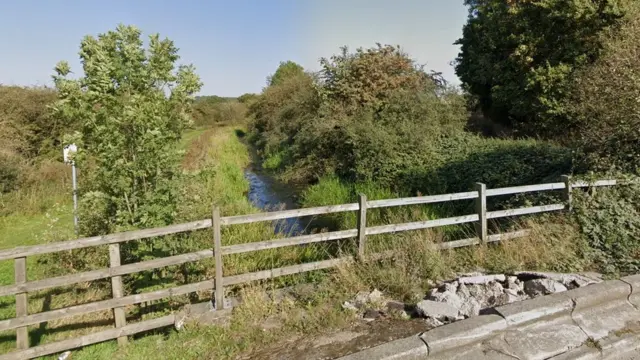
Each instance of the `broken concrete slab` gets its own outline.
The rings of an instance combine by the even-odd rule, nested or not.
[[[580,327],[576,325],[568,315],[562,315],[550,319],[548,318],[543,321],[536,322],[525,325],[507,329],[503,334],[503,339],[508,346],[509,352],[519,359],[542,360],[567,352],[571,349],[579,347],[588,340],[588,336],[584,333]]]
[[[425,343],[417,336],[412,336],[410,337],[397,340],[375,347],[340,358],[342,360],[410,360],[421,360],[428,356],[428,349]]]
[[[548,272],[526,271],[519,271],[512,274],[522,279],[550,279],[561,283],[569,289],[572,289],[598,283],[603,281],[601,274],[588,272],[583,273],[571,274]]]
[[[416,311],[420,316],[424,317],[428,317],[442,321],[449,320],[455,320],[458,316],[458,308],[455,307],[447,303],[434,301],[430,300],[423,300],[416,304]]]
[[[606,282],[590,285],[590,286],[573,290],[566,295],[576,302],[576,308],[578,309],[595,306],[599,304],[616,300],[626,300],[631,294],[631,288],[628,284],[620,280],[611,280]]]
[[[524,292],[528,295],[532,297],[547,295],[555,293],[563,292],[568,290],[566,286],[559,282],[554,280],[548,279],[532,279],[524,282]]]
[[[640,308],[640,273],[639,275],[627,276],[619,280],[629,285],[631,293],[628,297],[630,303],[637,308]]]
[[[620,336],[614,335],[611,336],[598,342],[599,347],[601,351],[602,359],[609,360],[623,360],[640,359],[640,336],[636,333],[631,333],[627,334],[624,334]]]
[[[620,300],[601,304],[597,306],[577,310],[572,313],[572,317],[576,324],[591,338],[598,340],[608,336],[612,332],[624,328],[629,322],[640,318],[640,312],[632,306],[625,300]]]
[[[466,277],[460,277],[457,281],[461,284],[488,284],[489,282],[493,282],[497,281],[500,282],[504,282],[506,279],[505,275],[501,274],[495,275],[481,275]]]
[[[549,358],[552,360],[602,360],[600,350],[596,348],[595,344],[588,343],[590,344],[586,345],[586,344],[559,355]]]
[[[494,308],[498,313],[504,317],[510,326],[522,324],[550,316],[556,316],[564,313],[569,314],[573,308],[573,302],[564,292],[536,298],[521,302],[516,302]]]
[[[472,343],[481,341],[496,334],[501,331],[507,329],[507,322],[501,317],[497,315],[484,315],[470,318],[450,324],[446,326],[435,328],[424,333],[419,337],[428,345],[430,356],[436,353],[444,352],[450,349],[458,348]]]
[[[449,350],[445,352],[434,354],[436,355],[431,355],[426,359],[433,360],[514,360],[514,357],[491,348],[487,347],[486,344],[475,343],[468,346]]]
[[[631,289],[627,283],[617,280],[612,280],[605,282],[592,285],[587,288],[582,288],[573,290],[566,294],[571,298],[575,305],[571,315],[576,324],[580,326],[587,335],[595,340],[598,340],[608,336],[612,332],[626,327],[628,323],[635,321],[640,318],[640,311],[633,306],[627,299],[631,293]]]

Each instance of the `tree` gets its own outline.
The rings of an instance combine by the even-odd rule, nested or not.
[[[82,41],[79,55],[83,65],[84,76],[73,80],[68,76],[71,72],[68,63],[63,61],[57,64],[53,78],[59,98],[52,108],[57,118],[80,122],[80,130],[65,139],[80,145],[76,161],[84,173],[81,185],[82,203],[88,203],[85,208],[101,217],[103,226],[85,223],[85,232],[89,235],[122,229],[163,225],[171,222],[175,212],[176,188],[175,182],[178,176],[180,155],[177,145],[183,131],[190,123],[189,110],[193,95],[202,85],[192,66],[176,66],[178,51],[173,42],[156,34],[149,37],[148,47],[144,48],[140,30],[132,26],[119,25],[115,30],[96,36],[86,36]]]
[[[295,77],[303,74],[304,70],[302,66],[292,61],[288,61],[284,62],[281,62],[275,73],[267,78],[267,86],[275,86],[283,83],[286,79]]]
[[[420,92],[429,88],[434,89],[444,83],[439,73],[433,73],[428,74],[397,46],[376,44],[378,46],[367,49],[359,48],[351,54],[346,46],[341,48],[341,53],[330,58],[321,58],[320,63],[322,68],[320,73],[321,91],[323,98],[332,104],[330,111],[341,109],[350,114],[364,107],[370,107],[378,111],[392,95],[399,91]]]
[[[608,34],[604,43],[604,52],[598,60],[578,73],[567,98],[566,106],[578,125],[572,138],[576,140],[576,147],[580,149],[583,156],[580,162],[584,170],[607,171],[611,170],[640,174],[640,89],[638,78],[640,68],[640,3],[632,9],[632,13],[618,31]]]
[[[601,52],[601,33],[618,24],[632,0],[464,0],[469,9],[469,18],[463,29],[463,36],[455,43],[462,46],[456,62],[456,71],[467,91],[476,96],[484,113],[499,123],[520,128],[527,134],[549,136],[559,128],[566,129],[568,121],[563,103],[573,74],[577,70],[596,60]]]

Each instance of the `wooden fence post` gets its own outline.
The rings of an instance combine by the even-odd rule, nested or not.
[[[475,202],[476,211],[479,217],[479,221],[476,225],[476,231],[477,235],[480,240],[480,243],[486,243],[488,235],[487,224],[487,217],[486,194],[486,185],[482,183],[475,183],[475,189],[478,193],[478,197]]]
[[[566,204],[566,209],[569,211],[573,210],[572,209],[572,188],[571,177],[567,175],[562,175],[561,178],[562,180],[565,184],[564,196],[564,200]]]
[[[212,214],[212,224],[214,244],[215,272],[215,309],[220,310],[224,309],[224,297],[222,252],[221,235],[221,231],[220,210],[218,206],[214,206]]]
[[[110,244],[109,249],[110,267],[113,268],[121,265],[121,260],[120,247],[118,243],[114,244]],[[114,299],[123,297],[122,276],[111,276],[112,290],[112,296]],[[113,308],[113,312],[115,320],[115,327],[120,328],[126,326],[126,316],[124,307]],[[122,336],[117,338],[118,345],[122,346],[126,345],[128,341],[126,336]]]
[[[26,257],[21,257],[14,260],[15,280],[16,285],[26,283],[27,278],[26,273]],[[20,293],[15,295],[16,303],[16,317],[26,316],[28,313],[28,308],[27,293]],[[29,343],[28,328],[25,326],[16,329],[16,344],[18,349],[25,349],[29,348]]]
[[[367,202],[367,198],[365,194],[359,194],[359,205],[357,226],[358,232],[358,258],[363,262],[365,258],[366,232],[366,222]]]

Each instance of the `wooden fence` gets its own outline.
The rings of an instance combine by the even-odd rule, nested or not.
[[[367,235],[373,235],[467,223],[474,223],[477,234],[475,238],[439,243],[441,250],[510,239],[526,236],[526,231],[487,235],[487,220],[514,216],[571,209],[571,189],[576,188],[616,185],[616,180],[604,180],[591,183],[581,182],[571,182],[569,176],[563,176],[563,182],[492,189],[487,189],[484,184],[477,183],[474,191],[440,195],[368,201],[365,195],[360,195],[358,203],[279,211],[236,216],[221,217],[219,209],[214,208],[210,219],[150,229],[138,230],[27,247],[18,247],[0,251],[0,261],[13,259],[15,264],[15,284],[0,287],[0,296],[14,295],[16,302],[16,317],[0,321],[0,331],[16,330],[17,350],[0,356],[0,360],[38,357],[117,338],[119,344],[127,343],[127,336],[175,324],[175,315],[170,315],[126,325],[124,307],[131,305],[199,291],[214,290],[216,311],[224,310],[224,287],[236,284],[334,267],[340,264],[367,258],[380,258],[380,254],[365,254]],[[346,257],[314,262],[231,276],[224,276],[223,256],[283,247],[344,239],[356,237],[358,241],[358,259]],[[221,227],[233,225],[343,212],[358,211],[357,229],[353,229],[241,244],[222,246],[221,237]],[[121,265],[119,243],[197,230],[212,228],[213,248],[205,250],[130,264]],[[102,269],[27,282],[26,257],[95,246],[109,245],[110,267]],[[195,283],[145,293],[123,296],[121,276],[128,274],[196,261],[215,257],[215,278]],[[28,326],[78,315],[113,309],[115,324],[114,328],[70,339],[29,348]],[[89,303],[32,314],[28,314],[28,293],[51,288],[71,285],[110,277],[112,286],[112,299]],[[465,199],[475,201],[476,213],[461,216],[423,221],[367,227],[367,209],[446,202]],[[487,197],[563,189],[564,203],[487,212]]]

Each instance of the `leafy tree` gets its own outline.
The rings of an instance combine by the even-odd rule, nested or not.
[[[239,96],[237,100],[241,103],[246,105],[249,106],[258,100],[259,95],[258,94],[250,93],[246,93],[240,96]]]
[[[275,86],[281,84],[286,79],[300,75],[304,73],[303,67],[296,63],[292,61],[288,61],[284,62],[281,62],[278,68],[275,73],[267,78],[267,86]]]
[[[322,67],[320,75],[322,98],[334,104],[330,110],[334,111],[339,107],[351,114],[361,107],[370,107],[379,110],[389,98],[397,91],[421,91],[436,84],[440,85],[443,81],[439,74],[435,73],[428,74],[423,71],[423,67],[418,65],[396,46],[377,44],[376,47],[367,49],[359,48],[353,53],[349,53],[347,46],[341,48],[341,53],[330,58],[323,58],[319,61]]]
[[[464,0],[469,9],[469,18],[463,29],[463,37],[456,42],[462,47],[456,62],[456,72],[469,92],[478,97],[482,110],[494,120],[503,124],[516,126],[530,134],[548,135],[559,128],[567,128],[566,110],[563,104],[572,75],[575,71],[597,59],[601,51],[602,32],[618,24],[632,0]]]
[[[56,118],[80,122],[80,130],[66,139],[79,145],[80,151],[76,160],[85,173],[81,183],[84,202],[96,202],[96,207],[86,206],[94,212],[99,209],[110,228],[91,226],[85,228],[87,235],[135,227],[149,227],[171,223],[175,210],[176,190],[175,181],[178,177],[180,155],[177,145],[183,131],[190,121],[189,111],[192,97],[202,85],[192,66],[176,66],[178,51],[173,42],[156,34],[149,37],[148,47],[144,48],[140,30],[132,26],[119,25],[115,30],[96,36],[86,36],[81,43],[80,57],[83,65],[84,76],[74,79],[69,77],[71,71],[67,62],[59,62],[55,69],[54,82],[60,98],[53,107]]]
[[[617,171],[640,174],[640,88],[638,77],[640,70],[640,4],[636,4],[619,30],[608,34],[604,43],[604,52],[598,60],[578,73],[565,104],[571,116],[578,124],[573,138],[581,152],[581,159],[582,170],[609,171]]]

